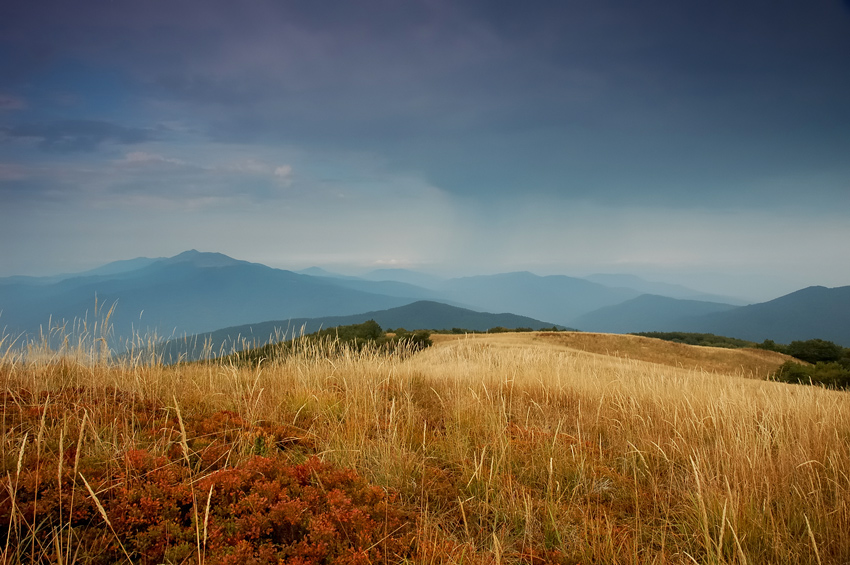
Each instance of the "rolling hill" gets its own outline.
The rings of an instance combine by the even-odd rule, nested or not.
[[[453,328],[482,331],[499,326],[512,329],[520,328],[545,329],[552,328],[554,324],[508,313],[498,314],[479,312],[431,301],[419,301],[404,306],[378,311],[372,311],[353,315],[316,318],[300,318],[273,321],[229,327],[211,332],[170,340],[156,350],[168,364],[180,359],[192,360],[206,357],[210,353],[216,355],[242,349],[247,346],[254,347],[335,326],[358,324],[372,319],[385,329],[408,329],[449,330]]]
[[[627,359],[680,369],[702,371],[762,380],[771,377],[781,365],[794,358],[772,351],[742,348],[736,349],[717,347],[689,345],[640,336],[565,331],[561,332],[511,333],[505,334],[480,334],[460,337],[467,343],[486,343],[493,346],[503,346],[545,348],[556,347],[596,355],[602,358]],[[433,336],[436,347],[445,347],[460,338],[452,335]]]

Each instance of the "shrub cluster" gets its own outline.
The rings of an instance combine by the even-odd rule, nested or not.
[[[793,357],[812,365],[805,365],[793,362],[787,362],[782,365],[775,375],[776,380],[783,382],[801,384],[812,384],[839,389],[850,389],[850,348],[845,348],[829,341],[818,339],[801,341],[793,341],[787,345],[777,344],[771,340],[766,340],[757,347],[764,349],[780,352]]]
[[[40,562],[39,556],[52,553],[60,562],[64,550],[83,562],[102,565],[129,560],[134,563],[192,563],[256,565],[277,563],[322,564],[363,564],[398,560],[411,556],[415,519],[380,488],[370,485],[351,470],[337,468],[312,457],[297,465],[287,460],[279,449],[267,456],[255,455],[231,467],[227,462],[240,433],[264,438],[257,448],[271,453],[270,444],[285,449],[292,438],[286,430],[253,429],[232,412],[186,420],[185,432],[176,430],[171,420],[162,420],[162,409],[136,409],[137,445],[115,458],[115,454],[98,456],[78,451],[80,443],[72,441],[56,446],[30,436],[12,457],[4,459],[0,501],[0,537],[14,553],[5,556],[15,562]],[[18,415],[18,421],[39,420],[46,415],[30,408]],[[163,447],[163,433],[173,440]],[[147,440],[158,433],[159,442]]]
[[[412,332],[400,328],[390,337],[374,319],[364,323],[328,328],[284,342],[269,344],[262,347],[245,350],[228,356],[225,360],[241,364],[256,364],[263,361],[284,357],[297,351],[308,352],[321,356],[333,356],[345,351],[361,351],[365,348],[373,348],[388,352],[399,351],[414,352],[431,346],[430,332],[423,330]]]
[[[403,343],[417,351],[432,346],[433,342],[430,338],[431,332],[424,330],[409,331],[403,328],[399,328],[391,332],[395,334],[391,337],[386,337],[387,342],[391,344],[394,349]],[[386,333],[391,333],[388,329]]]
[[[759,348],[783,353],[809,363],[838,363],[846,368],[850,369],[850,348],[845,348],[832,342],[820,339],[812,339],[803,341],[793,341],[787,345],[778,344],[771,340],[766,340],[757,346]]]
[[[824,386],[828,388],[843,389],[850,389],[850,369],[836,362],[825,363],[819,362],[813,365],[804,365],[789,361],[782,365],[775,375],[775,379],[781,382],[800,384],[811,384]]]

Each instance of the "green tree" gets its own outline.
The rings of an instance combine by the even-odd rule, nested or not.
[[[825,363],[820,361],[814,365],[803,365],[789,360],[781,366],[775,377],[777,381],[796,384],[813,384],[838,389],[850,389],[850,370],[835,362]]]
[[[813,339],[804,341],[793,341],[786,347],[784,352],[798,359],[811,363],[826,362],[824,363],[836,362],[842,357],[843,351],[842,347],[832,342],[819,339]]]

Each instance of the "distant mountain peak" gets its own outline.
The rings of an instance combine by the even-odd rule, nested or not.
[[[175,262],[193,260],[200,257],[205,254],[195,249],[191,249],[180,253],[167,259]],[[217,253],[208,253],[211,254],[220,255]]]
[[[818,285],[809,286],[774,299],[762,304],[784,304],[795,303],[809,307],[816,305],[827,304],[834,300],[841,300],[847,302],[850,298],[850,286],[834,287],[834,288]]]
[[[229,266],[244,263],[244,261],[239,261],[221,253],[209,252],[201,252],[195,249],[191,249],[164,260],[165,264],[190,263],[198,267],[214,267]]]
[[[820,285],[814,285],[801,289],[795,293],[814,292],[821,292],[835,289]],[[835,287],[838,288],[843,288],[841,287]],[[794,292],[790,294],[795,294]]]

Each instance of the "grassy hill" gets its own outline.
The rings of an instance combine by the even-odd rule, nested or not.
[[[24,359],[9,348],[0,354],[4,401],[0,448],[0,546],[6,563],[59,562],[275,563],[300,558],[302,563],[690,563],[846,563],[850,548],[850,394],[765,381],[761,372],[737,367],[746,351],[689,346],[640,337],[540,332],[435,336],[434,346],[413,355],[367,349],[338,350],[326,356],[307,349],[257,367],[217,363],[168,367],[125,360],[115,365],[96,339],[62,355],[43,350]],[[776,354],[756,360],[766,368],[784,361]]]
[[[460,340],[479,339],[483,343],[514,347],[556,347],[579,352],[682,369],[763,380],[771,377],[787,361],[798,361],[787,355],[777,352],[750,348],[734,349],[688,345],[652,338],[630,335],[577,332],[545,332],[496,334],[461,336],[435,334],[431,336],[433,342],[442,344]]]
[[[673,367],[760,379],[768,378],[784,363],[792,358],[780,353],[752,348],[732,349],[713,347],[692,346],[653,338],[629,335],[601,334],[565,332],[561,333],[542,333],[539,339],[562,344],[568,347],[593,353],[654,363]]]

